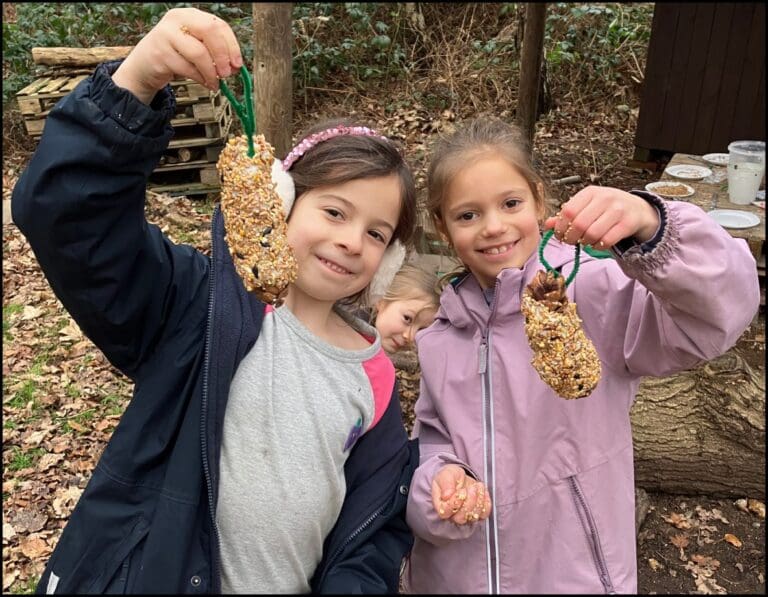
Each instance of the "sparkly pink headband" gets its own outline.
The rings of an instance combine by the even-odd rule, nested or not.
[[[316,145],[322,142],[338,136],[346,135],[361,136],[376,136],[387,141],[387,138],[379,134],[375,131],[367,127],[361,126],[356,126],[350,127],[343,125],[339,125],[311,135],[305,138],[294,147],[288,154],[282,164],[283,171],[288,171],[294,162],[300,158],[307,151]]]

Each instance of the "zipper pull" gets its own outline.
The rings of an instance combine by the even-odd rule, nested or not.
[[[479,366],[478,373],[482,375],[486,372],[487,364],[487,345],[484,340],[480,345],[479,350]]]

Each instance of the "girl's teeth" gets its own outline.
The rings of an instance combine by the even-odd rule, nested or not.
[[[328,261],[323,259],[323,262],[331,269],[336,272],[343,274],[348,274],[347,270],[344,269]]]

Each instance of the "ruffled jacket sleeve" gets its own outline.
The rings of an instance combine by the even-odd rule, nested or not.
[[[696,206],[688,203],[656,200],[667,220],[661,239],[652,251],[646,252],[634,247],[613,260],[587,261],[575,279],[574,297],[587,334],[595,343],[602,361],[616,373],[632,377],[667,375],[690,368],[721,355],[733,346],[752,320],[759,306],[759,286],[755,261],[746,242],[735,238]]]

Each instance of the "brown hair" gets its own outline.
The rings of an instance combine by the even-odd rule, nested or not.
[[[546,197],[546,186],[543,178],[534,168],[531,161],[529,144],[518,127],[492,117],[480,117],[470,121],[450,135],[439,139],[433,148],[427,176],[428,194],[426,204],[428,212],[438,226],[442,221],[442,209],[446,194],[451,182],[463,167],[484,156],[491,154],[502,157],[508,161],[526,181],[542,214],[549,212]]]
[[[289,171],[295,183],[295,195],[297,199],[304,193],[315,188],[329,185],[342,184],[351,180],[383,177],[395,174],[399,178],[401,191],[401,206],[399,219],[391,241],[399,240],[407,247],[412,246],[416,217],[416,190],[412,173],[402,154],[392,141],[383,139],[376,136],[340,135],[319,143],[294,162]],[[314,125],[298,137],[299,141],[310,135],[339,125],[361,126],[344,118],[324,121]]]

